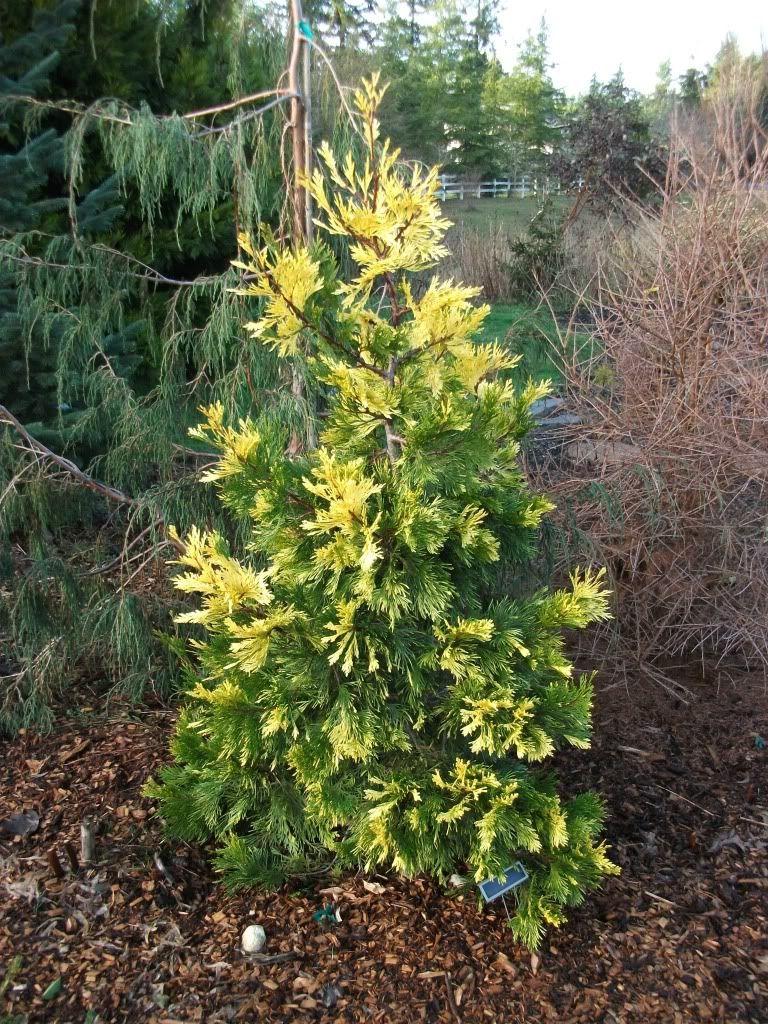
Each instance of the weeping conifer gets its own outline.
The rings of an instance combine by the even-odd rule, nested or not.
[[[258,304],[231,291],[237,276],[228,263],[238,252],[234,221],[279,223],[280,125],[271,109],[263,118],[242,98],[274,85],[283,61],[284,32],[242,1],[231,23],[194,22],[204,37],[185,60],[171,16],[184,16],[184,5],[170,5],[164,23],[173,44],[175,100],[204,111],[213,95],[226,106],[222,114],[194,117],[154,111],[121,98],[77,102],[60,91],[92,46],[107,67],[114,52],[98,32],[108,5],[94,9],[94,36],[89,40],[87,11],[82,0],[61,0],[31,13],[21,10],[0,27],[0,408],[0,735],[24,726],[52,727],[56,703],[66,690],[79,701],[87,684],[135,697],[153,687],[166,691],[172,678],[165,650],[153,633],[168,617],[162,565],[168,551],[163,522],[210,522],[237,544],[237,529],[219,503],[195,484],[207,457],[204,446],[188,443],[186,433],[201,402],[218,401],[283,420],[300,433],[310,416],[306,405],[297,403],[271,352],[238,345],[236,327]],[[94,490],[66,468],[67,461],[107,487]],[[157,4],[131,4],[131,17],[157,16]],[[158,78],[166,59],[162,48],[149,56]],[[187,88],[184,68],[195,73]]]
[[[277,884],[288,875],[333,857],[339,866],[390,867],[409,876],[423,871],[443,877],[465,865],[476,880],[498,875],[519,858],[530,872],[511,926],[530,947],[613,868],[600,841],[601,803],[593,792],[561,799],[554,776],[539,766],[560,747],[589,745],[592,690],[589,678],[573,679],[561,633],[607,616],[600,574],[574,573],[570,588],[509,598],[510,579],[526,576],[549,501],[529,490],[519,466],[520,441],[531,426],[530,406],[547,388],[533,383],[518,392],[503,376],[517,361],[503,346],[472,342],[489,309],[473,304],[478,291],[435,278],[418,296],[410,281],[441,259],[446,227],[436,200],[437,173],[399,167],[396,152],[379,143],[376,110],[382,95],[375,78],[355,95],[367,153],[338,162],[327,146],[309,185],[324,236],[347,239],[356,273],[344,281],[326,241],[290,250],[274,243],[257,250],[244,238],[246,292],[264,299],[262,318],[244,326],[253,339],[292,361],[310,348],[312,370],[327,388],[328,406],[318,448],[287,457],[288,434],[276,424],[229,421],[221,405],[211,405],[193,435],[221,453],[208,475],[230,512],[247,524],[251,558],[235,559],[220,534],[191,530],[176,587],[198,598],[198,607],[178,617],[202,629],[188,666],[189,692],[173,741],[174,760],[149,787],[172,834],[188,840],[216,839],[218,865],[232,886]]]

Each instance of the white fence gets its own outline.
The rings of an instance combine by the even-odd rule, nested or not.
[[[487,181],[460,181],[456,176],[444,174],[440,176],[440,187],[436,196],[442,201],[456,199],[492,197],[515,197],[522,198],[529,195],[542,194],[547,195],[561,193],[561,183],[556,179],[544,176],[524,175],[502,179],[495,179]]]

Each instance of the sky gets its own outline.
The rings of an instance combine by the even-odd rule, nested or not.
[[[497,55],[508,70],[514,63],[519,45],[531,29],[536,31],[543,14],[548,23],[551,58],[555,65],[552,75],[555,84],[572,96],[587,91],[593,73],[601,80],[608,80],[621,65],[628,86],[645,93],[654,87],[658,66],[669,58],[675,78],[692,65],[701,68],[712,61],[727,33],[734,33],[743,52],[758,52],[768,46],[768,3],[764,0],[684,0],[635,0],[631,3],[607,0],[529,0],[524,4],[508,0],[500,15],[501,33],[496,43]]]

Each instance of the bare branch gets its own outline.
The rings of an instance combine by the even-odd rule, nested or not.
[[[273,89],[252,94],[229,102],[187,113],[181,115],[185,119],[192,119],[212,115],[239,107],[250,103],[260,99],[264,99],[271,96],[280,96],[283,98],[288,98],[289,90],[279,89]]]
[[[141,504],[134,498],[122,491],[98,480],[78,467],[75,463],[65,457],[54,452],[33,437],[12,412],[0,404],[0,424],[7,424],[21,437],[28,452],[37,456],[40,460],[53,463],[83,486],[118,504],[136,508]],[[183,544],[168,535],[168,541],[178,550],[183,551]]]

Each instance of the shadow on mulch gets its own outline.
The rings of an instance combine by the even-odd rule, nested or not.
[[[695,703],[671,707],[643,688],[611,687],[599,696],[593,749],[560,758],[563,777],[581,789],[591,785],[603,792],[608,810],[608,837],[623,872],[574,912],[566,926],[550,934],[536,957],[512,942],[502,907],[479,909],[475,895],[449,893],[424,879],[321,877],[271,896],[255,892],[227,897],[198,850],[164,846],[151,804],[140,796],[141,785],[165,756],[173,714],[163,710],[64,719],[54,737],[27,734],[0,746],[0,820],[28,809],[40,813],[39,828],[25,837],[0,836],[0,1023],[51,1021],[66,1024],[124,1021],[169,1024],[180,1022],[452,1022],[602,1024],[768,1021],[768,753],[760,739],[768,735],[768,712],[763,686],[743,679],[720,690],[700,683]],[[80,824],[87,816],[99,822],[95,863],[76,867],[68,860],[80,850]],[[238,945],[244,925],[262,923],[269,941],[261,963],[244,957]],[[341,923],[316,920],[314,915],[328,903],[340,911]]]

